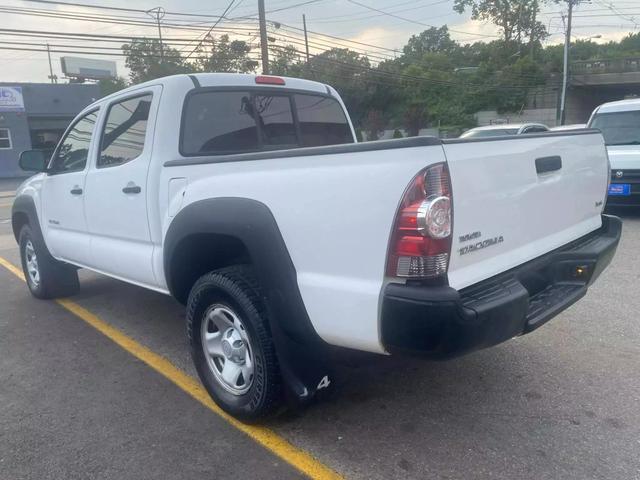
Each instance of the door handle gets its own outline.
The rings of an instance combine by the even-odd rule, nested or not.
[[[83,193],[83,189],[76,185],[70,191],[71,194],[74,195],[80,195]]]
[[[560,156],[550,156],[548,157],[543,157],[535,159],[536,170],[538,174],[560,170],[562,167],[562,161]]]
[[[132,183],[130,183],[122,189],[123,193],[128,194],[137,194],[141,193],[141,187],[136,185]]]

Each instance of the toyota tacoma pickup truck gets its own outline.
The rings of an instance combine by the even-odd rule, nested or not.
[[[43,299],[73,294],[79,287],[77,268],[85,268],[171,296],[186,305],[186,328],[195,367],[209,394],[226,412],[249,421],[274,413],[292,401],[305,402],[335,386],[329,353],[357,350],[381,354],[412,353],[435,359],[454,357],[531,332],[580,299],[611,260],[622,232],[620,219],[602,214],[609,181],[609,167],[602,135],[594,130],[471,139],[442,140],[426,137],[359,143],[338,92],[325,84],[293,78],[231,74],[176,75],[131,87],[89,105],[70,125],[50,158],[39,151],[24,151],[19,160],[23,170],[38,172],[18,188],[11,219],[28,287],[34,296]]]

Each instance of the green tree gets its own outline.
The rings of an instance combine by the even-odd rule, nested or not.
[[[377,110],[369,110],[363,124],[367,134],[367,140],[370,141],[378,140],[380,132],[384,130],[386,123],[383,116],[381,112]]]
[[[539,8],[539,0],[454,0],[454,10],[461,14],[470,9],[472,19],[492,22],[500,28],[504,41],[522,43],[527,39],[531,41],[543,39],[546,34],[546,27],[536,19]]]
[[[416,35],[411,36],[407,43],[403,48],[405,60],[420,59],[427,53],[436,53],[446,55],[454,53],[459,47],[457,43],[451,39],[447,25],[440,27],[432,27]]]
[[[426,106],[418,101],[409,105],[405,111],[404,116],[404,126],[409,137],[418,136],[420,130],[426,126],[428,117],[427,114]]]
[[[371,93],[369,89],[368,75],[373,71],[368,58],[348,49],[335,48],[313,56],[309,63],[309,74],[314,80],[331,85],[338,91],[347,106],[353,120],[358,124],[363,119],[370,106]]]
[[[165,76],[176,74],[186,73],[193,70],[191,66],[185,62],[179,51],[166,45],[163,46],[163,54],[161,54],[160,43],[157,39],[145,39],[134,39],[129,43],[122,46],[123,53],[126,55],[125,64],[130,71],[130,80],[134,84],[143,82]]]
[[[245,41],[235,40],[230,40],[228,35],[224,34],[217,38],[209,35],[206,40],[197,50],[197,57],[195,63],[195,67],[197,71],[208,72],[220,72],[243,73],[254,72],[258,66],[258,62],[250,58],[251,47]]]
[[[101,79],[98,83],[102,97],[109,95],[127,87],[127,82],[125,78],[121,77],[117,77],[112,79]]]
[[[275,75],[288,76],[304,76],[304,72],[305,64],[299,60],[300,54],[294,46],[290,45],[286,45],[286,46],[273,49],[270,58],[270,72]]]

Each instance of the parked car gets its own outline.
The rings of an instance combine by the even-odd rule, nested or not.
[[[640,99],[631,99],[606,103],[595,109],[589,121],[588,126],[600,130],[605,139],[611,168],[611,182],[609,187],[607,204],[611,206],[640,206]]]
[[[556,126],[551,128],[550,131],[558,131],[575,130],[580,129],[587,128],[587,124],[571,124],[567,125],[562,125]]]
[[[492,125],[473,128],[461,134],[459,138],[480,138],[500,136],[516,135],[547,132],[549,129],[546,125],[535,123],[525,123],[523,124],[512,124]]]
[[[329,353],[337,347],[383,354],[413,352],[432,358],[447,358],[485,348],[535,330],[583,296],[614,255],[621,233],[619,218],[601,215],[608,181],[608,165],[602,135],[590,130],[534,136],[514,136],[489,142],[425,137],[358,143],[340,95],[328,85],[299,79],[235,74],[176,75],[131,87],[96,101],[77,115],[49,161],[38,151],[23,152],[19,161],[24,170],[40,172],[19,186],[11,217],[29,291],[39,299],[73,294],[79,287],[77,268],[85,268],[171,296],[186,305],[187,332],[196,369],[209,394],[225,411],[244,419],[255,419],[279,409],[285,397],[305,402],[334,385]]]

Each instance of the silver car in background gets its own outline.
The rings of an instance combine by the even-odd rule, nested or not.
[[[498,136],[518,135],[532,133],[540,133],[549,131],[549,127],[543,124],[537,123],[523,123],[521,124],[508,124],[492,125],[473,128],[461,134],[459,138],[482,138]]]

